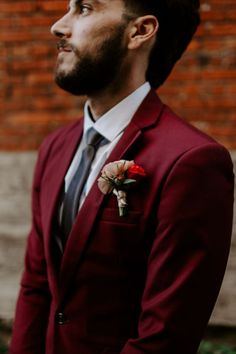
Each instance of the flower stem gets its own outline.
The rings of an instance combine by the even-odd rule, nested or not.
[[[126,216],[127,214],[127,207],[119,207],[119,216],[122,217]]]

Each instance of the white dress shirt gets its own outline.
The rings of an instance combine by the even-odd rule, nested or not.
[[[100,147],[99,148],[92,163],[90,173],[87,181],[84,187],[80,201],[80,207],[83,204],[84,200],[91,188],[103,166],[106,160],[121,137],[124,131],[142,102],[149,92],[151,88],[150,84],[146,82],[132,93],[116,105],[97,120],[93,121],[90,115],[88,102],[85,103],[84,112],[84,125],[83,136],[80,144],[65,177],[65,192],[66,192],[71,181],[78,168],[80,162],[82,151],[85,146],[85,133],[92,127],[102,135],[110,142],[105,145]]]

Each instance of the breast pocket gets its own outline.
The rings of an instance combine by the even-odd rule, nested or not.
[[[120,347],[116,349],[112,348],[106,348],[100,353],[103,354],[119,354],[122,348],[123,347]]]
[[[119,211],[115,208],[104,208],[100,214],[97,221],[95,228],[94,246],[98,249],[104,254],[115,255],[119,254],[123,257],[132,257],[133,250],[139,248],[142,243],[142,237],[140,229],[140,224],[142,219],[142,215],[141,211],[135,211],[129,210],[127,215],[123,217],[119,216]]]
[[[142,212],[140,211],[136,211],[128,210],[126,215],[124,216],[120,216],[118,207],[116,208],[104,208],[101,214],[100,215],[100,221],[117,223],[118,224],[133,224],[135,225],[139,223],[141,218]]]

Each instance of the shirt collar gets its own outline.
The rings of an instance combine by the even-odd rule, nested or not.
[[[102,135],[111,142],[125,129],[133,117],[135,113],[146,96],[149,92],[151,88],[150,84],[147,82],[141,86],[120,102],[112,108],[102,116],[95,122],[92,119],[90,115],[88,102],[85,103],[84,112],[84,134],[90,128],[92,127],[98,131]]]

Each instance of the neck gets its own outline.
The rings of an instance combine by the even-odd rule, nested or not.
[[[94,119],[97,120],[103,115],[107,112],[113,107],[129,95],[139,87],[146,82],[144,77],[138,80],[123,80],[122,84],[118,85],[113,85],[100,92],[95,95],[88,97],[88,101],[91,112]]]

